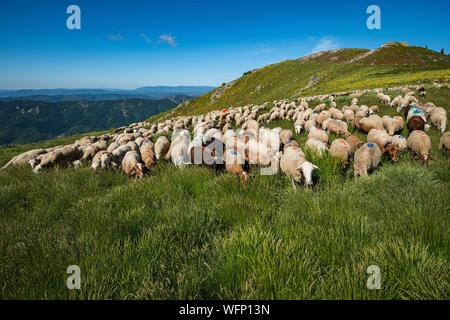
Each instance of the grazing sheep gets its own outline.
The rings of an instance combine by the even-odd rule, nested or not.
[[[425,132],[421,130],[414,130],[409,136],[407,140],[407,145],[409,149],[411,149],[414,155],[414,158],[419,157],[422,163],[423,164],[427,164],[430,158],[431,146],[431,140],[429,136]]]
[[[105,150],[108,148],[108,144],[106,141],[102,140],[86,147],[83,151],[83,155],[81,159],[81,162],[87,161],[92,159],[99,151]]]
[[[376,143],[382,152],[383,154],[387,154],[391,159],[393,161],[397,161],[397,155],[399,150],[392,142],[392,136],[389,135],[384,129],[382,130],[377,129],[373,129],[368,133],[367,140],[369,142]]]
[[[279,136],[280,136],[281,141],[282,145],[286,145],[287,144],[292,140],[293,134],[291,130],[286,129],[281,131]]]
[[[1,168],[1,170],[5,169],[10,166],[19,166],[24,165],[28,163],[36,158],[41,155],[48,153],[45,149],[34,149],[36,150],[31,150],[18,155],[14,157],[5,165]]]
[[[110,154],[111,153],[117,148],[121,145],[120,144],[116,142],[113,142],[108,146],[107,150]]]
[[[446,132],[441,136],[439,144],[439,150],[445,150],[450,151],[450,132]]]
[[[368,176],[368,171],[372,170],[378,167],[379,161],[380,163],[382,153],[378,145],[374,143],[369,142],[364,144],[355,152],[354,159],[354,173],[355,177],[360,176]]]
[[[393,145],[395,146],[401,151],[407,148],[407,141],[405,137],[401,135],[394,135],[391,140]]]
[[[316,154],[320,156],[324,154],[327,150],[327,145],[321,141],[314,138],[310,139],[308,139],[305,144],[305,145],[311,152]]]
[[[342,111],[334,107],[335,108],[330,108],[329,111],[331,115],[332,118],[335,119],[340,120],[344,119],[344,115]]]
[[[130,133],[124,133],[122,134],[121,134],[117,137],[116,142],[120,145],[126,144],[130,141],[136,140],[134,134]]]
[[[116,165],[120,165],[124,157],[127,152],[132,150],[130,146],[126,144],[124,144],[114,150],[113,151],[111,154],[111,162],[115,163]]]
[[[225,153],[225,165],[226,171],[233,174],[237,176],[238,180],[242,183],[247,183],[249,179],[249,173],[245,169],[245,159],[241,152],[240,153],[236,147],[227,147]]]
[[[253,120],[249,120],[245,122],[244,122],[241,127],[243,131],[244,130],[251,131],[255,133],[256,134],[259,130],[259,123],[257,121]]]
[[[316,120],[317,124],[321,126],[324,121],[330,118],[331,118],[331,114],[328,110],[324,110],[323,112],[322,110]]]
[[[421,131],[425,130],[426,124],[426,120],[422,119],[424,118],[420,116],[412,116],[407,120],[407,124],[406,125],[410,133],[411,133],[417,130],[417,131]]]
[[[447,112],[444,108],[440,107],[435,107],[437,108],[433,108],[433,109],[430,116],[430,120],[433,125],[435,125],[443,134],[446,130],[447,126]]]
[[[317,105],[313,110],[314,113],[318,113],[326,109],[326,104],[324,103]]]
[[[312,139],[314,138],[324,143],[328,143],[329,137],[327,133],[323,130],[318,128],[313,127],[311,128],[310,129],[308,135],[308,139]]]
[[[386,115],[382,117],[382,121],[384,129],[388,132],[388,134],[392,136],[397,132],[402,130],[404,125],[404,121],[402,117],[397,116],[391,117]]]
[[[344,115],[345,120],[349,123],[353,120],[355,115],[353,110],[349,109],[345,109],[343,113]]]
[[[96,155],[93,157],[91,167],[94,170],[96,170],[100,168],[105,168],[105,162],[102,163],[102,158],[103,160],[104,156],[109,154],[107,150],[100,150],[102,151],[98,151]]]
[[[303,178],[306,185],[312,185],[313,182],[312,178],[312,174],[314,170],[319,168],[313,164],[307,161],[303,152],[300,148],[291,146],[286,149],[281,157],[280,162],[280,167],[283,172],[289,177],[293,180],[293,184],[294,186],[294,181],[299,182]]]
[[[138,178],[143,178],[144,172],[144,168],[142,163],[141,162],[141,158],[138,152],[131,150],[126,153],[121,163],[121,166],[123,171],[127,176],[128,177],[136,176]]]
[[[166,136],[161,136],[156,140],[154,148],[156,157],[156,159],[158,159],[166,157],[170,147],[170,142]]]
[[[354,135],[348,135],[346,138],[346,143],[347,141],[350,145],[352,149],[352,152],[356,152],[356,150],[358,150],[364,142],[361,139]]]
[[[341,163],[348,163],[349,158],[352,152],[352,148],[351,146],[346,140],[342,139],[335,139],[332,143],[330,147],[330,152],[331,156],[335,157],[339,159],[340,159]]]
[[[309,132],[312,127],[313,129],[316,125],[316,121],[314,119],[311,119],[307,120],[304,124],[304,129]]]
[[[173,163],[177,166],[181,166],[191,164],[190,159],[189,153],[188,153],[191,140],[189,131],[185,130],[182,130],[175,136],[170,145],[169,151],[167,152],[166,159],[171,159]],[[198,136],[200,139],[202,137]]]
[[[381,117],[377,115],[370,115],[368,118],[364,118],[360,119],[359,124],[359,129],[364,132],[367,133],[372,129],[378,129],[382,130],[384,129]]]
[[[151,168],[156,165],[156,157],[153,143],[149,140],[143,140],[141,145],[140,148],[140,153],[143,163],[145,164],[147,168]]]
[[[340,120],[338,120],[330,118],[330,119],[325,120],[322,124],[322,129],[327,131],[330,135],[330,133],[334,133],[338,135],[342,135],[346,136],[350,134],[348,130],[347,123]]]
[[[42,158],[39,164],[34,168],[34,172],[38,172],[44,168],[50,168],[59,165],[67,165],[71,163],[76,160],[80,159],[82,157],[83,153],[77,145],[66,145],[51,152],[46,154]]]
[[[297,118],[297,119],[294,124],[295,132],[298,134],[300,134],[305,124],[305,121],[300,118]]]
[[[369,113],[371,114],[379,112],[379,106],[375,105],[371,106],[369,109]]]

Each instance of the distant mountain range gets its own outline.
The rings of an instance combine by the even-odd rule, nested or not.
[[[59,88],[51,89],[30,89],[8,90],[0,90],[0,100],[11,100],[19,98],[25,98],[31,100],[35,100],[52,102],[85,100],[90,101],[129,99],[135,98],[138,99],[170,99],[176,102],[180,102],[201,95],[214,89],[214,87],[204,86],[148,86],[135,89],[63,89]]]
[[[66,101],[54,103],[27,99],[0,101],[0,145],[32,142],[80,133],[108,129],[143,120],[151,116],[175,107],[177,103],[169,99],[150,100],[146,99],[130,99],[98,101]]]

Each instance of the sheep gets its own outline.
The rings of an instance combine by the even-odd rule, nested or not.
[[[42,158],[40,162],[32,171],[37,172],[44,168],[49,168],[53,167],[57,165],[65,165],[69,164],[78,159],[83,155],[83,153],[78,146],[73,144],[74,145],[67,145],[57,149],[51,152],[46,154]]]
[[[333,107],[329,109],[330,114],[333,119],[342,120],[344,117],[344,115],[342,111],[334,107],[333,109]]]
[[[316,125],[316,121],[313,119],[309,119],[311,120],[307,120],[304,124],[304,129],[309,132],[310,129],[315,127]]]
[[[102,140],[99,141],[86,147],[83,151],[83,155],[81,159],[81,162],[87,161],[92,159],[99,151],[105,150],[108,148],[108,144],[106,141]]]
[[[331,113],[327,110],[323,110],[325,111],[321,111],[318,116],[316,121],[318,125],[320,125],[321,126],[324,121],[329,118],[331,118]]]
[[[387,154],[391,159],[393,161],[397,161],[397,156],[399,149],[392,142],[392,138],[384,129],[382,130],[377,129],[373,129],[368,133],[367,140],[369,142],[376,143],[382,152],[383,154]]]
[[[121,163],[122,170],[127,176],[128,177],[136,176],[138,178],[143,178],[144,172],[144,168],[142,163],[141,162],[141,158],[138,152],[131,150],[126,153]]]
[[[177,166],[181,166],[191,164],[190,159],[188,152],[190,144],[190,134],[188,130],[183,130],[177,134],[171,142],[169,150],[166,155],[166,159],[171,159],[173,163]]]
[[[249,179],[249,173],[245,169],[245,159],[241,152],[239,152],[237,146],[233,147],[227,147],[225,153],[225,165],[226,171],[237,176],[238,180],[242,183],[247,183]],[[235,138],[234,140],[239,138]]]
[[[445,150],[450,151],[450,132],[445,132],[441,137],[439,143],[439,147],[438,145],[439,150]]]
[[[447,126],[447,112],[444,108],[440,107],[435,107],[437,108],[433,108],[433,109],[430,116],[430,120],[433,125],[435,125],[443,134],[446,130]]]
[[[158,161],[161,157],[162,158],[166,157],[167,153],[169,150],[170,146],[170,142],[166,136],[160,136],[156,141],[154,147],[156,158]]]
[[[28,163],[33,160],[40,155],[48,153],[47,150],[43,149],[35,149],[23,153],[18,155],[14,157],[5,165],[0,169],[3,170],[10,166],[19,166],[24,165]]]
[[[330,119],[325,120],[322,124],[322,129],[327,131],[329,133],[335,133],[338,135],[342,135],[346,136],[350,134],[348,130],[347,123],[343,122],[343,121],[330,118]]]
[[[147,166],[145,167],[150,168],[156,165],[156,157],[153,143],[149,140],[143,140],[141,145],[140,148],[140,153],[142,160],[142,162]]]
[[[408,148],[412,150],[415,158],[419,157],[422,164],[426,165],[431,157],[430,155],[431,149],[431,140],[429,136],[425,132],[421,130],[414,130],[409,136],[407,140],[407,144]]]
[[[318,128],[313,127],[311,128],[310,129],[308,135],[308,139],[312,139],[314,138],[324,143],[328,143],[329,138],[327,133],[323,130]]]
[[[93,157],[91,167],[94,170],[96,170],[100,168],[105,168],[105,162],[102,163],[102,158],[103,160],[104,155],[108,155],[110,153],[106,150],[100,150],[102,151],[98,151],[96,155]]]
[[[116,142],[120,145],[122,145],[128,143],[130,141],[135,140],[135,136],[131,133],[123,133],[117,137]]]
[[[124,144],[114,150],[113,151],[111,154],[111,162],[115,163],[117,165],[121,164],[122,161],[124,157],[127,152],[132,150],[130,146],[126,144]]]
[[[391,101],[391,99],[388,95],[382,94],[384,93],[379,92],[376,96],[379,101],[384,104],[389,105]]]
[[[297,118],[297,119],[294,123],[295,132],[298,134],[300,134],[305,124],[305,121],[300,118]]]
[[[111,153],[117,148],[121,145],[120,144],[116,142],[113,142],[108,146],[107,150],[110,154]]]
[[[326,104],[324,103],[317,105],[313,110],[314,113],[318,113],[326,109]]]
[[[352,152],[352,148],[351,146],[346,140],[342,139],[335,139],[332,143],[329,150],[331,155],[332,156],[339,159],[343,164],[348,163],[349,158]]]
[[[388,133],[392,137],[396,132],[401,131],[404,125],[404,121],[402,117],[397,116],[391,117],[386,115],[382,117],[382,123],[384,128]]]
[[[375,105],[371,106],[369,109],[369,113],[371,114],[379,112],[379,106]]]
[[[203,137],[203,143],[206,144],[207,144],[214,139],[217,139],[222,140],[222,132],[219,130],[215,128],[212,128],[207,131],[206,132]]]
[[[131,150],[138,152],[139,152],[139,145],[134,141],[130,141],[126,144],[131,147]]]
[[[310,139],[308,139],[305,144],[305,145],[311,152],[316,154],[320,156],[322,156],[328,149],[327,150],[327,145],[321,141],[314,138]]]
[[[372,129],[384,129],[381,117],[377,115],[371,115],[367,118],[364,118],[360,119],[359,124],[359,129],[364,132],[367,133]]]
[[[282,130],[279,134],[282,145],[286,145],[287,144],[292,140],[293,134],[291,130],[285,129],[286,130]]]
[[[246,157],[250,164],[257,164],[263,166],[270,165],[272,158],[272,152],[270,148],[263,142],[259,142],[255,139],[250,139],[246,145]]]
[[[361,139],[354,135],[350,135],[346,136],[346,142],[349,143],[352,149],[352,152],[356,152],[361,146],[363,143],[363,141]]]
[[[299,182],[303,178],[306,186],[312,185],[313,181],[312,178],[312,174],[314,170],[319,169],[318,167],[305,159],[305,155],[301,149],[297,147],[291,146],[286,149],[281,157],[280,162],[280,168],[287,176],[291,178],[294,186],[295,186],[294,181]]]
[[[410,133],[411,133],[417,130],[421,131],[425,130],[426,126],[426,120],[422,119],[424,118],[420,116],[411,116],[407,121],[406,127],[407,127]]]
[[[401,135],[393,135],[391,139],[392,144],[397,147],[399,151],[402,151],[407,148],[407,141],[405,137]]]
[[[345,109],[343,112],[345,120],[349,123],[353,120],[355,115],[353,110],[349,109]]]
[[[368,171],[372,170],[378,167],[379,161],[380,163],[382,153],[380,149],[376,143],[367,142],[360,147],[355,153],[354,158],[354,173],[355,177],[362,176],[368,176]]]
[[[249,120],[245,122],[244,122],[241,127],[243,131],[244,130],[251,131],[255,133],[256,134],[259,130],[259,123],[257,121],[253,120]]]

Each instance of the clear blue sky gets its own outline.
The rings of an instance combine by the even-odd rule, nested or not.
[[[397,40],[437,50],[445,48],[446,52],[450,52],[450,0],[415,1],[398,0],[392,1],[364,0],[331,1],[271,0],[149,0],[145,1],[47,0],[0,0],[0,88],[132,88],[147,85],[216,85],[237,78],[245,71],[268,64],[305,55],[317,50],[344,47],[375,48],[386,41]],[[371,3],[381,6],[382,30],[367,30],[366,25],[366,9]],[[66,9],[71,3],[81,7],[81,30],[70,31],[66,27]]]

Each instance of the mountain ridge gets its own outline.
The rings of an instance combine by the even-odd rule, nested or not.
[[[296,98],[304,96],[322,94],[361,89],[391,86],[401,84],[409,84],[450,79],[450,56],[424,48],[410,45],[404,42],[388,42],[373,50],[357,48],[344,48],[319,52],[295,59],[286,60],[246,72],[240,77],[196,98],[189,102],[180,104],[177,108],[151,118],[150,120],[167,117],[168,113],[172,116],[197,114],[234,106],[262,103],[279,99],[290,98]]]

